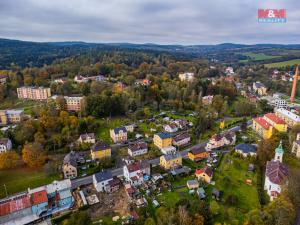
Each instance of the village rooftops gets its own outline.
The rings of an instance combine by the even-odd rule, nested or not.
[[[87,140],[88,138],[91,139],[95,139],[95,134],[93,133],[84,133],[86,134],[81,134],[80,137],[82,140],[83,141]]]
[[[199,175],[204,173],[208,175],[210,177],[212,177],[213,173],[212,169],[210,167],[206,167],[202,169],[196,169],[195,174],[198,174]]]
[[[26,192],[21,194],[12,196],[13,197],[6,198],[1,200],[0,203],[0,216],[4,216],[20,210],[31,207],[30,199]]]
[[[143,149],[147,149],[147,143],[143,142],[135,142],[137,143],[133,143],[128,146],[129,149],[133,152],[135,152]]]
[[[296,122],[300,122],[300,116],[298,116],[298,115],[283,108],[278,108],[280,109],[276,109],[276,111],[282,114],[287,117],[288,117],[294,121]]]
[[[69,164],[75,167],[77,167],[77,163],[78,155],[76,152],[72,151],[71,152],[66,155],[65,154],[64,161],[63,160],[64,164]]]
[[[125,133],[127,132],[127,131],[125,127],[120,127],[122,128],[114,128],[113,130],[115,134],[119,134],[121,130],[124,134]]]
[[[71,181],[70,179],[66,179],[64,180],[58,181],[54,181],[50,184],[46,185],[47,194],[48,193],[53,193],[57,191],[60,191],[66,189],[70,189],[71,187]]]
[[[181,158],[180,154],[167,154],[169,155],[165,155],[161,156],[164,157],[165,161],[170,161],[174,160],[178,158]]]
[[[258,124],[266,130],[267,130],[271,127],[271,123],[270,125],[266,120],[261,117],[258,117],[254,119]]]
[[[106,170],[108,171],[103,171],[95,174],[96,181],[99,183],[100,182],[102,182],[113,178],[112,174],[110,170]]]
[[[92,146],[91,150],[94,151],[100,151],[108,149],[110,149],[110,145],[107,143],[103,141],[99,141],[97,142]]]
[[[284,120],[275,115],[275,113],[268,113],[264,115],[264,116],[272,121],[277,124],[286,124]]]
[[[244,153],[256,153],[256,146],[255,146],[251,144],[239,144],[234,148],[237,150],[239,150],[243,152]]]
[[[288,170],[287,166],[283,165],[281,162],[277,161],[268,161],[266,167],[266,175],[272,183],[278,184],[279,185],[283,184],[284,180],[287,179],[288,175]]]
[[[196,155],[201,153],[206,152],[206,151],[205,147],[204,147],[195,146],[191,148],[190,151],[193,155]]]
[[[173,140],[176,142],[183,140],[187,138],[190,138],[190,135],[187,133],[182,133],[184,134],[180,134],[174,137]]]
[[[44,202],[48,202],[48,199],[46,190],[40,190],[42,191],[35,192],[31,194],[30,198],[32,205],[37,205]]]
[[[155,135],[158,135],[161,139],[165,139],[170,138],[172,137],[170,133],[162,132],[160,132]]]
[[[151,165],[146,161],[138,161],[140,162],[135,162],[128,165],[127,164],[127,168],[130,173],[136,171],[149,167]]]

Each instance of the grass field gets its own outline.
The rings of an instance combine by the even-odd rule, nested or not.
[[[43,170],[35,170],[27,168],[19,168],[17,169],[0,171],[0,198],[5,197],[5,194],[6,196],[4,185],[5,185],[9,196],[10,195],[19,192],[26,191],[28,187],[33,188],[44,185],[50,183],[54,180],[59,179],[59,175],[51,176],[47,176],[44,172]]]
[[[266,60],[270,59],[279,58],[280,56],[267,55],[263,53],[259,53],[245,52],[247,53],[242,53],[240,54],[248,57],[252,60],[258,61],[262,60]],[[247,60],[241,60],[239,61],[244,62],[249,61]]]
[[[232,220],[237,220],[241,225],[245,221],[246,215],[250,210],[260,207],[258,196],[256,188],[256,173],[251,173],[247,172],[248,166],[250,161],[246,159],[242,159],[231,156],[228,153],[223,159],[214,179],[216,182],[216,187],[224,192],[223,201],[219,203],[220,208],[219,213],[216,217],[216,222],[223,222],[225,221],[231,224]],[[238,199],[238,203],[233,206],[225,203],[228,196],[235,195]],[[247,185],[245,181],[248,179],[252,179],[252,185]],[[231,216],[231,212],[234,212]]]
[[[275,63],[263,64],[268,68],[273,68],[278,67],[291,66],[296,64],[300,64],[300,59],[293,59],[295,60],[291,60],[280,62]]]

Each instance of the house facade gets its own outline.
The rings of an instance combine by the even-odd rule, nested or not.
[[[236,136],[234,132],[230,132],[223,134],[219,134],[213,135],[207,144],[206,147],[207,150],[217,149],[224,146],[230,145],[234,145],[236,140]]]
[[[194,79],[194,73],[190,72],[186,72],[184,73],[180,73],[179,76],[180,81],[193,81]]]
[[[195,174],[195,176],[199,179],[197,180],[202,180],[206,182],[207,183],[211,183],[211,181],[213,176],[213,172],[211,168],[210,167],[206,167],[202,169],[196,169]]]
[[[6,138],[0,138],[0,153],[3,153],[8,151],[12,149],[12,143],[10,139]]]
[[[137,186],[141,185],[144,181],[144,177],[145,175],[150,176],[151,174],[151,167],[149,163],[145,161],[138,161],[124,166],[123,169],[124,176],[125,180],[131,184],[133,186]]]
[[[174,123],[170,123],[172,124],[168,124],[163,126],[165,131],[171,133],[177,132],[178,130],[178,128],[176,124]]]
[[[284,120],[277,116],[276,115],[275,113],[268,113],[266,114],[265,114],[263,118],[270,124],[279,132],[287,132],[287,127],[288,129],[286,122]]]
[[[265,85],[258,81],[259,82],[255,82],[253,83],[253,87],[254,93],[255,91],[258,95],[262,96],[267,94],[267,87],[266,89]]]
[[[158,147],[160,149],[168,147],[172,145],[172,137],[169,133],[163,132],[159,132],[161,133],[154,134],[154,138],[153,139],[154,145]]]
[[[128,149],[128,154],[133,157],[145,154],[148,152],[148,146],[146,142],[137,142],[135,143],[129,144]]]
[[[190,151],[188,153],[188,158],[193,161],[199,161],[203,159],[207,158],[211,155],[210,154],[204,147],[193,146],[195,147],[192,147]]]
[[[114,143],[122,142],[127,140],[127,131],[125,127],[120,127],[122,128],[115,128],[110,130],[110,136]]]
[[[184,134],[180,134],[174,137],[172,142],[174,146],[179,146],[177,147],[184,146],[190,143],[191,139],[190,135],[187,133],[182,133]]]
[[[299,116],[296,114],[283,108],[277,108],[279,109],[275,109],[275,112],[276,116],[280,117],[282,119],[287,123],[288,127],[292,128],[293,126],[300,125],[300,116]]]
[[[17,88],[17,92],[19,100],[20,99],[24,99],[39,100],[47,100],[50,96],[51,98],[51,92],[50,88],[38,87],[19,87],[21,88]]]
[[[258,117],[253,119],[252,129],[261,137],[264,139],[270,139],[274,132],[274,130],[273,126],[269,123],[263,118],[262,117]]]
[[[71,179],[76,178],[78,174],[77,173],[77,161],[79,157],[77,153],[73,151],[72,151],[66,155],[65,156],[63,161],[63,165],[62,167],[65,180],[66,179],[70,178]]]
[[[109,170],[105,171],[104,171],[94,174],[93,177],[93,184],[95,188],[98,192],[105,192],[107,190],[109,182],[112,181],[113,181],[113,177],[111,171]]]
[[[94,144],[95,144],[96,140],[95,138],[95,134],[93,133],[87,133],[85,134],[81,134],[79,138],[78,137],[78,142],[81,144],[85,143]]]
[[[103,141],[98,141],[98,142],[94,144],[91,148],[91,154],[92,160],[108,158],[111,157],[111,146],[107,143]]]
[[[24,117],[24,111],[22,110],[0,110],[0,125],[14,124],[18,123],[22,121]]]

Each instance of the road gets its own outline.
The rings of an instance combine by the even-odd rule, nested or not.
[[[75,189],[83,185],[87,185],[93,183],[92,175],[84,177],[75,179],[71,181],[72,185],[72,188]],[[192,147],[202,147],[206,146],[207,142],[208,141],[201,143],[190,147],[184,150],[179,152],[180,154],[183,158],[187,158],[187,155],[188,153]],[[114,176],[123,176],[123,168],[121,167],[119,168],[111,169],[113,177]],[[159,157],[156,158],[148,160],[148,162],[155,166],[159,165],[160,159]],[[240,130],[240,126],[235,126],[235,127],[228,129],[222,133],[232,131],[236,132],[236,131]],[[252,121],[248,121],[246,126],[250,126],[252,123]]]

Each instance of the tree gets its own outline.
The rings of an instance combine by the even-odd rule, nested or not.
[[[8,169],[15,168],[17,165],[19,159],[20,159],[19,155],[15,152],[14,151],[10,151],[8,152],[4,152],[0,154],[0,170],[4,169]]]
[[[274,156],[274,150],[277,146],[277,142],[272,138],[271,139],[263,140],[265,139],[260,140],[259,144],[258,142],[258,147],[257,152],[259,163],[261,167],[264,167],[267,161],[271,160]]]
[[[187,225],[192,224],[192,220],[186,208],[186,206],[179,206],[178,210],[179,218],[179,225]]]
[[[204,225],[204,217],[198,214],[195,214],[194,219],[193,217],[193,222],[190,224],[197,225]]]
[[[289,181],[288,190],[287,188],[288,195],[291,200],[291,201],[295,207],[295,208],[299,208],[300,206],[300,173],[300,169],[293,169],[289,170]]]
[[[39,143],[36,142],[32,143],[24,145],[22,152],[22,157],[24,162],[30,167],[39,167],[43,166],[47,158],[45,151],[44,152],[42,145]]]
[[[147,218],[144,223],[144,225],[156,225],[156,224],[153,218]]]
[[[220,207],[218,203],[216,201],[212,201],[210,204],[210,209],[212,213],[212,214],[216,215],[219,214]]]
[[[72,214],[69,219],[65,220],[63,223],[63,225],[91,225],[92,223],[91,219],[87,212],[82,211],[78,211],[73,213]]]

